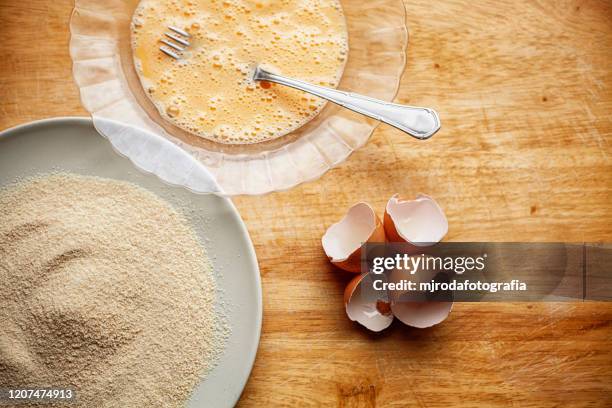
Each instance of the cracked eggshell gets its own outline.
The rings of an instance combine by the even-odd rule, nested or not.
[[[419,328],[425,328],[433,326],[445,320],[452,311],[453,301],[436,301],[427,299],[431,294],[426,292],[403,290],[390,290],[391,309],[394,316],[403,323],[409,326]],[[420,268],[413,274],[405,270],[396,269],[390,272],[389,282],[398,283],[405,279],[414,282],[418,286],[422,282],[429,282],[436,277],[439,271]],[[449,294],[447,298],[452,299],[452,294]],[[429,258],[427,256],[422,259]]]
[[[372,287],[372,283],[374,278],[371,272],[354,277],[346,288],[344,294],[345,307],[347,315],[351,321],[356,321],[363,326],[372,331],[379,332],[390,326],[393,320],[393,316],[389,299],[386,291],[375,291]]]
[[[393,242],[406,242],[416,246],[428,246],[439,242],[446,234],[448,230],[448,222],[443,211],[434,199],[424,194],[418,194],[415,200],[401,200],[396,193],[388,202],[385,210],[384,219],[384,228],[388,239]]]
[[[417,328],[428,328],[440,323],[446,319],[452,310],[453,302],[447,302],[431,301],[427,302],[405,301],[400,300],[392,303],[391,308],[394,316],[403,323],[409,326]]]
[[[369,204],[361,202],[351,207],[343,219],[337,223],[330,226],[322,238],[322,245],[325,252],[332,263],[342,269],[350,272],[361,273],[361,244],[368,242],[385,242],[386,240],[383,226],[379,218]]]

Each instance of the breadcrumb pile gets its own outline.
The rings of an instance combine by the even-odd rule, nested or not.
[[[205,252],[196,234],[182,215],[152,193],[127,182],[61,173],[36,177],[0,190],[0,387],[69,387],[75,389],[76,401],[69,406],[98,407],[182,407],[199,381],[215,364],[227,340],[228,328],[216,309],[216,292],[215,276]],[[45,408],[57,405],[46,403]]]

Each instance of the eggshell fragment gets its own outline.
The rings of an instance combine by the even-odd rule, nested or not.
[[[393,242],[407,242],[415,246],[428,246],[439,242],[446,234],[448,230],[448,222],[443,211],[433,198],[422,194],[417,195],[416,199],[412,201],[401,200],[397,194],[390,198],[385,209],[384,220],[384,228],[388,239]]]
[[[420,328],[427,328],[435,325],[445,320],[452,309],[453,302],[425,302],[403,301],[391,303],[391,308],[393,313],[400,321],[409,326]]]
[[[351,321],[356,321],[368,329],[375,332],[379,332],[390,326],[393,320],[390,302],[386,291],[382,291],[377,293],[371,288],[372,282],[372,275],[367,273],[355,277],[348,285],[345,290],[344,295],[345,307],[347,315]]]
[[[398,290],[390,291],[391,305],[392,314],[403,323],[410,326],[418,328],[425,328],[433,326],[445,320],[449,315],[453,305],[453,301],[439,301],[427,300],[431,293],[418,291]],[[413,282],[418,286],[421,282],[429,282],[437,275],[438,271],[419,268],[413,275],[404,270],[393,270],[390,275],[389,282],[397,283],[403,280],[409,280]],[[452,299],[452,295],[448,296]]]
[[[330,226],[322,238],[322,245],[325,252],[332,263],[344,270],[357,273],[361,273],[361,244],[368,242],[386,242],[384,227],[371,206],[366,203],[361,202],[356,204],[350,208],[344,218],[340,221]]]

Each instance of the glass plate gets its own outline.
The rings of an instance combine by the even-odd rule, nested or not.
[[[365,144],[378,122],[329,103],[314,119],[292,133],[271,141],[247,145],[231,145],[216,143],[191,134],[163,120],[142,89],[134,67],[130,39],[130,21],[138,0],[76,0],[70,23],[70,53],[73,63],[73,76],[79,88],[82,103],[92,116],[97,129],[111,140],[116,140],[118,136],[105,134],[105,128],[99,125],[101,118],[131,125],[121,135],[123,149],[119,149],[140,167],[155,168],[160,157],[167,157],[157,143],[154,148],[142,141],[142,133],[154,133],[178,145],[192,155],[210,171],[225,195],[259,194],[288,189],[306,181],[317,179],[327,171],[343,162],[352,152]],[[389,101],[395,97],[405,65],[405,51],[408,40],[404,6],[402,0],[341,0],[346,18],[349,35],[349,56],[339,88]],[[131,137],[130,129],[141,129],[139,137]],[[165,162],[164,167],[180,167],[181,163]]]

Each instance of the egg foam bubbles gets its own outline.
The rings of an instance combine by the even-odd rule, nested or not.
[[[325,107],[325,101],[295,89],[265,82],[254,82],[251,77],[257,63],[273,72],[309,82],[330,87],[337,87],[348,57],[348,33],[340,0],[142,0],[135,11],[132,20],[132,49],[137,73],[145,92],[165,120],[193,134],[216,142],[228,144],[249,144],[275,139],[294,131],[315,117]],[[163,54],[159,48],[169,25],[188,31],[191,45],[183,52],[180,61]]]

